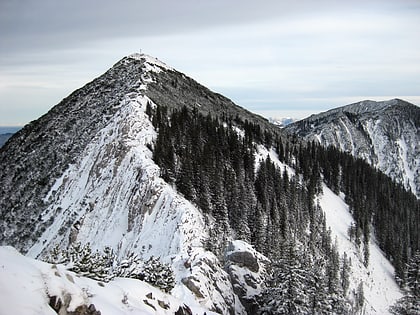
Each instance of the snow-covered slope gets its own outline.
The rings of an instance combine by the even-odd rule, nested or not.
[[[371,237],[369,244],[370,259],[367,268],[363,262],[363,244],[359,249],[349,238],[348,231],[353,221],[348,205],[344,201],[344,196],[339,196],[335,194],[325,185],[323,185],[323,192],[318,201],[325,214],[327,224],[331,229],[333,239],[336,243],[341,254],[346,254],[351,264],[350,282],[351,284],[349,289],[352,295],[356,295],[361,283],[363,286],[363,291],[365,302],[363,312],[365,314],[389,314],[389,308],[398,299],[402,296],[401,292],[394,278],[394,268],[386,258],[375,242],[374,237]]]
[[[164,293],[152,286],[140,280],[117,278],[108,283],[104,283],[80,276],[67,270],[61,265],[53,265],[45,263],[23,256],[11,247],[0,247],[0,314],[9,314],[22,315],[54,315],[59,311],[61,302],[61,313],[64,309],[69,312],[79,311],[79,314],[92,314],[81,312],[84,307],[90,311],[94,310],[99,311],[101,315],[136,314],[173,314],[183,308],[191,310],[193,314],[214,314],[196,304],[192,299],[187,307],[184,300],[180,300],[171,295]],[[58,306],[56,310],[52,308]]]
[[[294,133],[308,140],[315,140],[325,146],[332,145],[359,158],[363,159],[412,191],[419,198],[420,192],[420,108],[414,105],[398,99],[380,102],[364,101],[335,109],[315,115],[285,127],[289,132]]]
[[[395,280],[394,273],[394,268],[377,245],[375,241],[374,235],[372,235],[369,243],[369,248],[370,258],[368,266],[365,266],[363,260],[363,244],[358,248],[354,241],[350,240],[348,231],[354,220],[349,210],[349,206],[345,203],[343,194],[337,195],[323,183],[322,188],[322,193],[318,196],[316,201],[320,206],[325,215],[326,223],[331,230],[331,236],[333,241],[337,246],[341,257],[345,253],[350,262],[351,273],[349,273],[350,281],[349,295],[355,300],[359,289],[359,285],[363,285],[364,304],[362,314],[376,314],[380,315],[389,314],[389,307],[395,303],[402,295],[401,291]],[[285,169],[289,175],[294,175],[295,171],[289,166],[279,161],[277,155],[272,151],[268,151],[263,147],[259,147],[257,159],[262,160],[268,156],[281,169]]]

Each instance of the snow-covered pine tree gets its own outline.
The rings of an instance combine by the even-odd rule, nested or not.
[[[143,263],[136,253],[132,252],[129,252],[127,256],[118,263],[115,271],[113,272],[119,277],[132,278],[137,279],[141,279],[142,275],[142,269]]]
[[[262,302],[263,306],[260,311],[260,314],[264,315],[273,314],[308,314],[310,302],[306,293],[308,276],[307,271],[302,265],[300,260],[297,254],[296,243],[290,242],[282,258],[272,265],[272,273],[270,286],[266,289],[262,295]]]
[[[107,249],[105,254],[102,254],[97,251],[94,252],[93,253],[89,243],[82,245],[80,243],[76,243],[71,245],[68,251],[70,258],[68,265],[69,270],[73,271],[79,274],[96,280],[103,281],[108,281],[113,278],[112,269],[114,257],[113,256],[109,249]]]
[[[67,251],[60,249],[59,245],[57,244],[56,244],[45,259],[45,261],[54,264],[66,264],[69,262],[69,258],[68,251]]]
[[[350,284],[349,274],[351,266],[351,263],[347,256],[346,252],[344,252],[342,260],[342,264],[340,274],[340,279],[341,285],[343,292],[344,296],[346,296],[349,288]]]
[[[175,283],[174,274],[170,266],[161,262],[158,257],[151,256],[144,264],[141,271],[140,275],[140,279],[149,283],[154,286],[159,288],[165,292],[170,292],[174,287]]]
[[[404,290],[404,296],[395,303],[390,309],[392,314],[413,315],[420,314],[420,251],[417,251],[410,259],[407,266],[406,271],[406,284]]]
[[[116,277],[121,277],[137,279],[147,282],[159,288],[165,292],[170,292],[173,288],[175,284],[175,280],[173,271],[169,265],[163,263],[156,257],[151,257],[145,262],[140,259],[137,254],[130,252],[122,261],[117,261],[116,256],[111,247],[105,247],[102,253],[98,251],[93,252],[89,243],[83,245],[80,243],[74,243],[67,249],[61,250],[57,244],[46,258],[47,263],[62,264],[66,265],[67,269],[83,276],[97,280],[107,282]]]

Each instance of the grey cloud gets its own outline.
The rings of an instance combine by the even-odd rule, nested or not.
[[[296,14],[311,14],[315,11],[321,11],[344,6],[343,2],[330,0],[312,1],[308,0],[290,1],[269,0],[257,3],[253,0],[233,0],[229,1],[221,0],[180,0],[176,1],[168,0],[143,1],[133,0],[114,1],[108,0],[71,0],[67,1],[45,0],[22,0],[18,1],[8,0],[1,0],[0,5],[0,29],[2,30],[0,51],[11,53],[16,50],[24,49],[41,50],[47,47],[54,48],[68,47],[72,45],[98,40],[116,37],[135,37],[153,36],[195,31],[216,26],[230,25],[270,19],[276,19]],[[358,5],[367,1],[352,1]]]
[[[256,6],[254,1],[187,1],[112,1],[108,0],[96,1],[86,1],[82,0],[62,1],[48,0],[34,1],[30,0],[14,1],[7,0],[0,3],[0,29],[2,29],[2,50],[8,52],[18,49],[28,49],[65,46],[103,38],[108,38],[126,36],[150,36],[192,31],[215,25],[249,22],[255,20],[273,17],[284,11],[284,5],[277,1],[268,1],[263,4]]]
[[[112,64],[125,55],[143,49],[210,87],[252,110],[276,108],[320,108],[328,97],[335,97],[338,106],[344,97],[363,95],[417,95],[419,58],[417,37],[420,25],[416,16],[420,10],[418,0],[365,0],[343,1],[323,0],[287,1],[271,0],[258,3],[254,0],[166,0],[147,1],[131,0],[114,1],[106,0],[71,0],[67,1],[47,0],[0,0],[0,117],[6,121],[11,112],[7,105],[12,103],[16,118],[33,107],[33,118],[45,111],[45,105],[51,106],[76,88],[107,70]],[[25,93],[18,93],[19,89],[24,89]]]

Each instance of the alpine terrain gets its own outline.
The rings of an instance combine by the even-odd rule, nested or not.
[[[215,93],[155,58],[142,54],[134,54],[120,60],[104,74],[68,96],[46,114],[14,134],[0,151],[0,314],[348,314],[388,314],[402,311],[415,312],[419,309],[418,274],[419,260],[419,200],[400,185],[365,162],[337,149],[302,140]],[[395,174],[408,170],[418,157],[408,149],[408,137],[419,136],[404,133],[406,149],[396,153],[406,157],[402,171],[395,167]]]
[[[332,145],[359,158],[363,159],[412,191],[420,199],[420,107],[398,99],[393,100],[380,102],[365,101],[345,106],[312,116],[287,126],[288,131],[296,134],[309,141],[315,140],[325,146]]]

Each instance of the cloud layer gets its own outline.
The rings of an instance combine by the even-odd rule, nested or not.
[[[206,1],[202,0],[158,1],[55,1],[51,0],[29,1],[4,1],[0,2],[0,29],[2,29],[0,51],[0,124],[22,124],[38,117],[72,91],[102,73],[123,56],[141,50],[155,56],[213,89],[233,99],[236,103],[263,115],[279,116],[293,112],[298,117],[362,99],[383,99],[399,97],[419,104],[420,68],[420,1],[353,1],[345,4],[341,1],[268,1],[258,4],[253,1]]]

